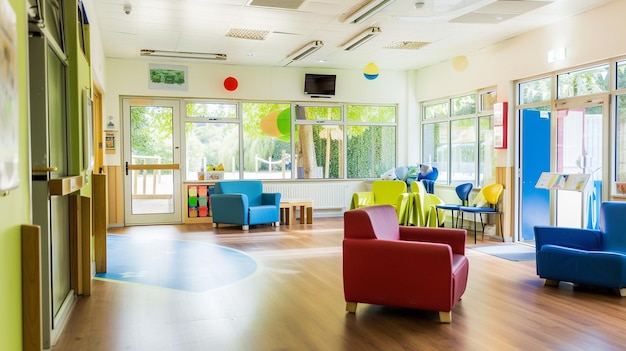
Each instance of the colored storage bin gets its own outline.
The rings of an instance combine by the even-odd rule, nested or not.
[[[198,198],[196,197],[189,197],[188,199],[188,203],[189,207],[194,207],[198,206]]]
[[[207,196],[207,191],[208,193],[207,186],[205,185],[201,186],[198,186],[197,192],[199,197],[206,196]]]
[[[189,207],[188,212],[189,210],[189,217],[191,218],[198,217],[198,208],[196,207]]]
[[[204,207],[208,206],[208,199],[205,195],[204,197],[198,197],[198,206],[200,207],[204,206]]]
[[[201,217],[208,217],[208,207],[206,206],[199,206],[198,209],[198,216]]]
[[[196,197],[198,193],[198,191],[197,186],[189,186],[188,189],[188,196],[191,197]]]

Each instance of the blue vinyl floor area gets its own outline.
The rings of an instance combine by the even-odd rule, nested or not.
[[[257,262],[253,258],[242,252],[226,247],[211,244],[174,240],[155,239],[146,236],[142,237],[136,237],[108,234],[107,239],[107,273],[96,273],[96,279],[111,280],[193,292],[204,292],[230,284],[252,275],[258,268]]]

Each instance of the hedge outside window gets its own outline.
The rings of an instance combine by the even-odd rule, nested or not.
[[[343,106],[317,106],[295,105],[295,118],[295,162],[296,178],[301,179],[342,179],[344,162],[343,157],[344,138],[342,118]]]
[[[396,106],[378,106],[350,105],[346,107],[347,163],[347,177],[351,179],[356,178],[377,178],[387,171],[394,168],[396,164]]]
[[[397,106],[390,106],[333,104],[328,106],[262,102],[220,102],[186,101],[185,130],[185,180],[198,180],[200,172],[221,164],[225,170],[224,179],[334,179],[355,178],[377,178],[386,171],[396,167],[396,134]]]

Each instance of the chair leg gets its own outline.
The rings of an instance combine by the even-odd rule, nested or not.
[[[482,234],[481,240],[484,241],[484,235],[485,225],[483,221],[482,214],[482,213],[479,214],[481,222]]]
[[[619,288],[621,289],[616,289],[618,293],[621,297],[626,297],[626,288]]]
[[[506,242],[505,241],[503,230],[502,217],[502,213],[500,213],[498,214],[499,218],[500,227],[500,231],[502,238],[502,242]]]
[[[546,278],[544,285],[546,286],[550,286],[554,287],[558,286],[559,282],[559,280],[547,279]]]
[[[473,216],[474,224],[474,233],[475,238],[474,242],[476,245],[477,241],[477,232],[476,223],[475,212]]]
[[[242,225],[242,230],[247,231],[249,230],[249,225]]]
[[[351,313],[355,313],[356,311],[357,306],[357,302],[347,302],[346,305],[346,311]]]
[[[452,319],[452,315],[451,311],[446,312],[442,311],[440,311],[439,314],[440,322],[443,323],[451,323]]]

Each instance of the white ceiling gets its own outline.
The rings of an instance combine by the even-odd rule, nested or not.
[[[227,55],[227,60],[219,63],[242,65],[285,66],[288,62],[290,67],[319,67],[353,69],[362,69],[368,62],[374,62],[383,70],[421,68],[462,55],[466,55],[497,42],[587,11],[614,0],[499,0],[396,0],[368,20],[358,24],[343,22],[346,16],[370,0],[84,0],[93,2],[97,17],[88,19],[99,27],[106,57],[158,61],[158,59],[138,56],[141,49],[193,52],[219,53]],[[355,50],[346,51],[340,46],[369,27],[380,27],[382,33]],[[316,40],[322,41],[325,46],[303,60],[289,63],[287,55],[306,44]],[[240,39],[226,36],[227,31],[239,29],[269,32],[265,40]],[[406,41],[429,42],[420,49],[409,50],[386,48],[392,44]],[[279,4],[296,6],[302,3],[295,11],[255,6],[251,4]],[[123,7],[129,3],[133,9],[126,15]],[[416,8],[416,2],[425,2],[421,9]]]

